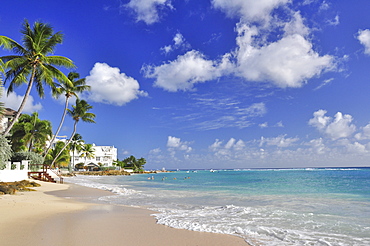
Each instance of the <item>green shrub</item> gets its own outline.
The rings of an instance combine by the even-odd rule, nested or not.
[[[20,162],[23,160],[30,160],[29,164],[43,164],[43,157],[39,154],[32,152],[15,152],[11,158],[11,161],[14,162]]]
[[[0,170],[2,166],[3,170],[5,167],[5,162],[10,160],[10,157],[11,159],[13,153],[11,149],[11,146],[6,138],[2,135],[0,135]]]

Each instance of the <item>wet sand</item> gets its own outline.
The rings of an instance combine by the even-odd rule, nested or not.
[[[241,238],[229,235],[201,232],[197,232],[172,228],[157,224],[152,211],[146,209],[123,206],[93,203],[90,201],[101,196],[114,195],[107,191],[84,187],[72,184],[57,184],[41,182],[41,186],[36,191],[19,193],[15,195],[6,195],[0,196],[0,235],[1,245],[12,246],[35,245],[42,246],[46,245],[61,246],[80,246],[85,245],[102,246],[161,246],[165,245],[190,246],[244,246],[249,245]]]

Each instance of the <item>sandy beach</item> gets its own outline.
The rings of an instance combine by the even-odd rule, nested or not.
[[[191,231],[172,228],[156,224],[155,218],[150,215],[154,212],[146,209],[122,206],[88,203],[91,198],[113,194],[109,192],[70,184],[59,184],[40,182],[41,187],[34,188],[38,191],[28,192],[20,192],[15,195],[6,195],[0,196],[0,231],[1,245],[8,246],[38,245],[71,246],[89,245],[93,246],[106,245],[113,246],[117,245],[138,246],[176,245],[181,246],[228,246],[249,245],[241,238],[229,235]]]

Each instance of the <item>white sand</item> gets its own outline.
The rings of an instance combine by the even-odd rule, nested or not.
[[[6,195],[0,196],[0,245],[11,246],[35,245],[40,246],[46,245],[59,246],[82,246],[86,245],[93,246],[168,246],[172,245],[181,246],[231,246],[248,245],[243,239],[228,235],[190,231],[171,228],[156,224],[154,217],[150,216],[153,212],[145,209],[111,205],[87,203],[75,200],[85,197],[97,197],[109,192],[68,184],[59,184],[40,182],[43,186],[34,188],[38,191],[17,193],[17,195]]]

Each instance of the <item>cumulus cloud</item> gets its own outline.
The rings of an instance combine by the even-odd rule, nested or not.
[[[270,14],[273,10],[290,2],[290,0],[261,0],[257,1],[253,0],[212,0],[213,7],[220,9],[226,13],[230,17],[236,17],[241,18],[246,21],[264,21],[266,22],[270,20],[271,16]]]
[[[216,153],[218,155],[222,156],[226,156],[231,155],[236,152],[241,152],[246,146],[243,140],[239,139],[240,140],[236,140],[235,138],[230,138],[224,145],[223,142],[218,139],[217,138],[213,144],[209,146],[209,150]]]
[[[186,41],[182,34],[180,33],[178,33],[174,36],[173,40],[174,44],[173,45],[169,45],[162,48],[160,49],[166,54],[167,54],[177,49],[182,48],[190,48],[190,46]]]
[[[169,151],[174,151],[178,150],[187,152],[191,152],[192,150],[192,148],[190,147],[188,142],[184,142],[179,138],[171,136],[168,136],[167,145]]]
[[[370,139],[370,124],[365,125],[367,126],[361,128],[361,132],[357,133],[355,136],[356,139],[359,140],[363,140]]]
[[[6,95],[6,93],[4,93],[1,99],[1,100],[4,104],[6,108],[10,108],[17,111],[23,99],[23,96],[18,95],[14,92],[12,92],[8,94],[10,95]],[[30,95],[23,110],[23,113],[32,113],[36,111],[38,111],[42,109],[42,107],[41,103],[34,103],[34,98]]]
[[[116,105],[121,106],[141,96],[147,96],[146,92],[139,90],[139,85],[138,81],[133,78],[128,76],[124,73],[121,73],[119,68],[111,67],[105,63],[96,63],[91,71],[90,70],[90,75],[86,77],[86,83],[91,86],[91,91],[84,93],[90,101],[99,102],[107,104],[112,104]]]
[[[321,56],[313,50],[312,44],[301,34],[297,33],[292,34],[294,29],[297,29],[301,24],[292,23],[285,26],[287,33],[283,38],[277,41],[266,44],[259,44],[256,39],[259,34],[259,29],[254,26],[250,26],[244,23],[239,23],[237,27],[238,34],[237,41],[238,48],[236,52],[237,64],[237,74],[245,79],[253,81],[261,81],[270,82],[281,88],[290,87],[301,87],[307,79],[320,75],[326,69],[331,69],[333,66],[333,57],[327,55]],[[296,17],[295,22],[301,22]],[[307,31],[300,31],[303,33]]]
[[[156,78],[154,85],[162,88],[168,91],[175,92],[181,90],[185,91],[193,89],[194,84],[201,83],[217,78],[220,74],[217,63],[211,60],[207,60],[204,55],[197,51],[193,50],[181,56],[178,56],[176,60],[164,64],[156,67],[152,66],[147,66],[143,67],[143,72],[144,70],[146,78]]]
[[[353,119],[351,115],[346,114],[344,115],[340,112],[335,114],[334,118],[326,116],[327,111],[322,109],[317,111],[313,114],[313,118],[309,120],[308,124],[317,128],[321,132],[332,139],[335,140],[342,138],[346,138],[351,136],[356,130],[356,126],[352,123]]]
[[[365,54],[370,55],[370,30],[368,29],[364,29],[366,30],[360,30],[357,37],[361,44],[364,46],[365,50]]]
[[[193,89],[195,84],[218,79],[224,76],[232,75],[249,81],[269,83],[281,88],[291,87],[296,88],[301,87],[311,78],[320,76],[324,72],[334,70],[336,66],[334,57],[329,55],[321,55],[313,49],[313,45],[308,37],[311,30],[304,24],[304,20],[299,12],[291,12],[289,21],[284,21],[280,20],[279,25],[272,28],[259,25],[254,25],[242,19],[236,26],[237,37],[236,40],[236,49],[225,54],[218,60],[210,60],[205,58],[205,55],[198,51],[192,50],[183,55],[177,57],[177,59],[158,66],[147,66],[142,69],[146,72],[146,77],[155,79],[154,85],[169,91],[174,92],[181,90],[185,91]],[[245,2],[250,1],[230,1],[214,0],[213,4],[217,7],[232,11],[235,8],[228,8],[233,5],[237,9],[241,9]],[[252,1],[251,5],[258,5],[262,9],[266,9],[262,5],[270,6],[270,11],[286,1],[272,1],[263,1],[261,6],[258,1]],[[270,41],[268,36],[276,29],[273,28],[278,28],[282,35],[278,36],[278,40]],[[168,52],[172,50],[172,45],[164,48]],[[265,12],[261,10],[262,12],[256,10],[256,16]],[[182,42],[180,38],[178,42]]]
[[[133,10],[136,16],[136,20],[137,22],[142,21],[149,25],[157,22],[160,20],[159,11],[164,8],[174,9],[173,8],[171,4],[171,0],[130,0],[130,2],[122,6],[124,7]]]

